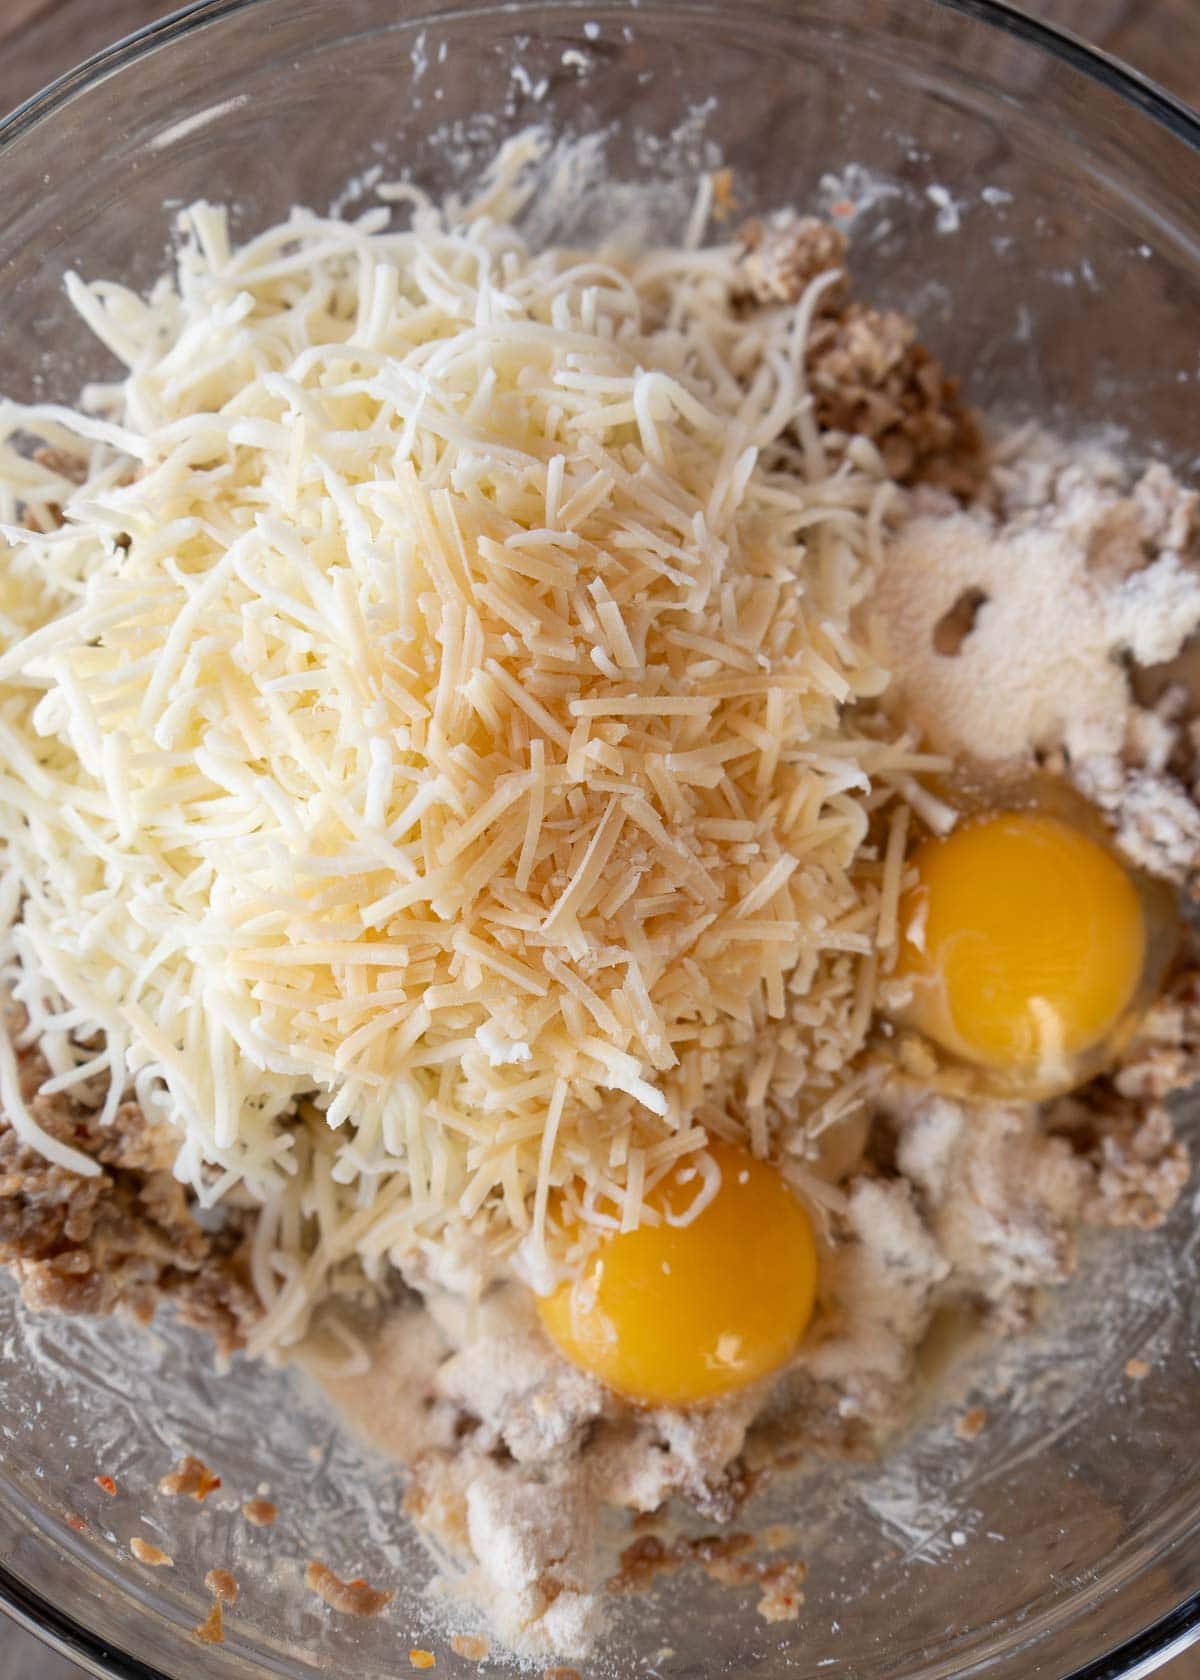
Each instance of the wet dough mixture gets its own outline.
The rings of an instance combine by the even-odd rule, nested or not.
[[[886,1026],[867,1041],[861,1097],[825,1129],[802,1163],[819,1192],[820,1292],[816,1318],[796,1357],[778,1374],[699,1410],[633,1407],[560,1357],[540,1327],[529,1287],[511,1275],[476,1296],[455,1287],[454,1267],[427,1251],[400,1268],[413,1297],[378,1334],[370,1375],[325,1379],[332,1396],[380,1448],[412,1465],[408,1513],[462,1571],[453,1589],[484,1613],[504,1643],[525,1654],[583,1655],[603,1616],[596,1518],[606,1504],[651,1513],[678,1496],[712,1522],[729,1522],[771,1459],[796,1449],[855,1455],[876,1449],[911,1407],[916,1351],[939,1308],[966,1303],[998,1327],[1026,1324],[1039,1290],[1069,1278],[1084,1227],[1156,1227],[1178,1199],[1189,1169],[1167,1102],[1200,1073],[1200,973],[1186,952],[1115,1066],[1078,1091],[1037,1104],[974,1094],[917,1034]],[[844,273],[845,241],[830,225],[787,215],[743,231],[741,309],[790,309],[816,278],[838,273],[816,300],[806,365],[814,415],[833,460],[868,440],[903,493],[864,626],[895,673],[884,703],[938,751],[980,765],[1060,776],[1102,812],[1116,846],[1139,870],[1188,892],[1200,868],[1196,702],[1175,659],[1200,623],[1196,498],[1157,463],[1132,474],[1116,454],[1027,431],[988,443],[908,320],[856,301]],[[201,1223],[172,1172],[174,1135],[126,1101],[106,1128],[69,1096],[36,1094],[48,1070],[31,1044],[17,1069],[24,1097],[43,1129],[101,1164],[90,1179],[48,1162],[0,1120],[0,1251],[30,1307],[151,1317],[162,1301],[212,1334],[223,1352],[240,1346],[262,1311],[250,1279],[254,1209],[226,1204],[223,1224]],[[913,811],[936,828],[944,809],[936,792],[913,785]],[[792,1588],[764,1594],[764,1615],[795,1614]],[[70,459],[44,463],[69,477]]]

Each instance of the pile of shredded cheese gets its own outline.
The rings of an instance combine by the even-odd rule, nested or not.
[[[529,251],[492,202],[440,211],[410,190],[411,225],[394,232],[385,207],[351,224],[303,213],[233,249],[223,211],[201,203],[184,213],[177,271],[144,299],[117,284],[68,280],[74,305],[129,372],[77,412],[48,405],[0,407],[0,822],[5,975],[52,1064],[51,1088],[136,1096],[179,1128],[178,1175],[209,1205],[236,1185],[262,1205],[255,1280],[269,1307],[260,1344],[294,1339],[329,1268],[472,1245],[493,1257],[545,1240],[553,1188],[572,1222],[633,1226],[647,1190],[713,1127],[767,1149],[773,1115],[833,1099],[869,1025],[879,951],[893,939],[902,844],[867,846],[872,817],[922,762],[909,744],[847,722],[848,705],[880,694],[887,676],[849,627],[878,560],[891,485],[865,442],[831,471],[804,396],[805,331],[825,276],[794,309],[742,310],[733,247],[596,255]],[[17,1087],[12,1043],[0,1044],[0,1100],[22,1136],[80,1173],[95,1164],[42,1134]]]

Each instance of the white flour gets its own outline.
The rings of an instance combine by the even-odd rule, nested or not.
[[[1173,658],[1200,623],[1200,576],[1181,553],[1191,534],[1195,496],[1183,493],[1163,467],[1151,467],[1127,494],[1116,461],[1098,450],[1067,459],[1054,439],[1037,437],[1007,475],[1007,493],[999,509],[917,511],[888,550],[872,609],[880,618],[894,676],[888,702],[921,730],[934,748],[982,763],[1028,758],[1033,750],[1064,748],[1076,759],[1120,752],[1135,710],[1121,655],[1148,666]],[[946,621],[958,605],[962,616],[955,633]]]

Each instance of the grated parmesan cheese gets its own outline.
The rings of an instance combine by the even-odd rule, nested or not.
[[[863,451],[829,474],[803,386],[803,340],[824,275],[794,309],[739,311],[736,251],[531,254],[511,225],[411,195],[412,227],[392,232],[386,210],[347,224],[302,212],[235,249],[222,210],[201,202],[183,214],[177,270],[143,299],[114,283],[68,280],[72,302],[128,372],[83,414],[55,406],[0,407],[0,778],[5,976],[46,1050],[56,1088],[128,1090],[179,1128],[177,1174],[208,1205],[237,1185],[263,1205],[253,1271],[269,1308],[257,1346],[294,1341],[330,1268],[356,1254],[370,1267],[454,1243],[498,1258],[529,1233],[540,1248],[563,1220],[631,1228],[654,1184],[717,1129],[768,1148],[770,1115],[826,1103],[860,1045],[873,1002],[877,946],[893,944],[904,829],[896,818],[884,864],[865,846],[874,812],[922,766],[912,747],[849,723],[845,707],[881,694],[887,674],[851,630],[888,512],[882,466]],[[0,1092],[26,1142],[51,1150],[11,1091],[11,1052],[0,1038]],[[73,477],[29,457],[29,436],[81,462]]]

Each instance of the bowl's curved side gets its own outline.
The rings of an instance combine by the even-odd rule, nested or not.
[[[172,1680],[160,1669],[152,1669],[139,1659],[128,1655],[100,1638],[0,1563],[0,1608],[18,1626],[98,1680]]]
[[[746,0],[732,19],[716,0],[646,0],[646,4],[397,5],[395,0],[202,0],[60,79],[0,124],[0,172],[8,215],[0,239],[0,389],[70,394],[102,365],[58,297],[67,266],[148,282],[164,265],[164,201],[232,197],[243,228],[284,213],[295,198],[327,203],[364,162],[410,169],[438,190],[466,177],[505,135],[539,120],[560,131],[604,133],[613,172],[656,187],[662,234],[683,211],[677,178],[727,158],[750,210],[849,192],[859,203],[853,249],[864,292],[913,311],[975,398],[1053,418],[1119,422],[1179,461],[1193,462],[1199,425],[1200,220],[1191,199],[1200,125],[1181,105],[1087,48],[992,0]],[[1121,1238],[1096,1249],[1082,1282],[1018,1356],[1050,1396],[1041,1410],[1016,1408],[970,1457],[932,1417],[884,1470],[811,1477],[772,1497],[774,1521],[802,1498],[814,1563],[804,1621],[775,1630],[689,1579],[666,1583],[659,1601],[621,1607],[610,1662],[624,1673],[657,1643],[673,1645],[662,1675],[775,1674],[828,1662],[874,1680],[974,1676],[1102,1676],[1143,1672],[1198,1632],[1200,1494],[1177,1474],[1200,1393],[1186,1303],[1198,1300],[1194,1209],[1182,1209],[1166,1234],[1139,1240],[1135,1291]],[[119,1325],[81,1333],[25,1323],[0,1293],[0,1414],[6,1473],[0,1492],[0,1599],[95,1673],[137,1680],[185,1672],[193,1680],[354,1670],[364,1680],[395,1671],[394,1640],[429,1630],[428,1561],[401,1528],[397,1479],[378,1478],[279,1372],[243,1370],[236,1393],[213,1382],[196,1345],[171,1332],[147,1340]],[[189,1514],[175,1572],[139,1573],[124,1551],[133,1521],[177,1522],[148,1495],[169,1454],[211,1442],[246,1484],[266,1474],[296,1507],[279,1530],[252,1540],[238,1527],[236,1503]],[[308,1540],[298,1507],[313,1498],[316,1554],[407,1582],[397,1620],[357,1629],[329,1622],[300,1594],[298,1568]],[[224,1647],[190,1643],[205,1564],[235,1556],[249,1586]],[[585,236],[613,214],[603,195],[583,195],[567,220],[534,229]],[[97,1493],[95,1431],[120,1460],[121,1501]],[[1144,1346],[1154,1353],[1156,1380],[1131,1399],[1120,1366]],[[439,1655],[440,1674],[474,1672],[467,1660]],[[66,1508],[86,1518],[86,1535],[62,1524]]]
[[[1185,1653],[1200,1642],[1200,1592],[1193,1595],[1154,1625],[1105,1656],[1076,1671],[1068,1680],[1142,1680]]]

